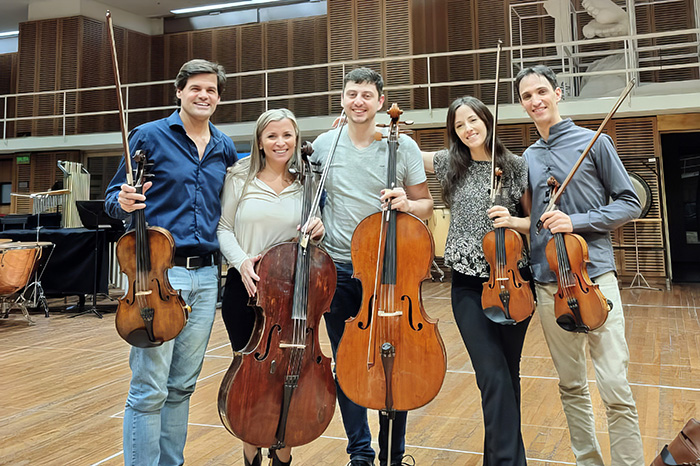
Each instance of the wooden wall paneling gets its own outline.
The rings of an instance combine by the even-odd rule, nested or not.
[[[16,93],[18,62],[18,53],[10,53],[0,55],[0,94],[4,95]],[[4,118],[11,118],[15,116],[16,106],[16,98],[8,98],[6,102],[0,100],[0,115]],[[14,137],[16,122],[5,122],[5,127],[0,129],[8,137]],[[7,115],[5,115],[5,109],[7,109]]]
[[[165,55],[165,69],[166,79],[174,79],[177,75],[181,66],[191,58],[189,37],[190,33],[184,32],[186,33],[169,34],[164,37]]]
[[[497,136],[512,153],[520,156],[529,145],[530,145],[528,137],[528,124],[519,124],[517,125],[497,125]]]
[[[59,71],[56,89],[75,89],[79,87],[78,72],[79,67],[80,39],[80,22],[78,17],[59,18],[59,35],[60,39],[59,46],[60,62],[58,66]],[[63,94],[57,100],[57,110],[62,113],[64,106],[66,113],[70,114],[78,112],[77,97],[76,92],[69,92],[65,94],[65,106]],[[65,118],[65,130],[66,134],[77,134],[77,117]],[[58,135],[62,132],[63,120],[58,120]]]
[[[108,71],[112,73],[111,63],[105,64],[104,57],[109,58],[107,46],[108,46],[106,31],[102,23],[98,21],[82,17],[82,48],[83,52],[80,58],[80,87],[85,88],[101,86],[107,84],[103,76],[105,72],[101,68],[109,66]],[[82,91],[79,96],[79,106],[80,112],[95,112],[105,110],[107,94],[102,90]],[[78,119],[78,133],[91,133],[104,131],[104,117],[98,116],[83,116]],[[123,46],[123,29],[115,27],[115,39],[119,63],[120,75],[123,75],[124,63]]]
[[[474,38],[474,29],[467,26],[472,24],[475,17],[475,0],[447,0],[448,22],[448,47],[450,51],[467,51],[476,49],[476,42]],[[476,61],[473,55],[460,55],[448,57],[448,71],[450,80],[458,81],[475,79],[476,73]],[[476,86],[471,85],[449,86],[449,95],[447,105],[456,98],[466,95],[477,95]]]
[[[151,59],[148,64],[152,80],[174,80],[175,76],[167,76],[165,72],[165,63],[166,59],[165,48],[165,39],[163,35],[149,37],[149,42]],[[174,88],[172,84],[164,85],[152,86],[151,91],[151,106],[158,106],[171,105],[174,101]],[[149,122],[150,121],[169,115],[170,111],[152,111],[147,113]]]
[[[38,22],[26,22],[20,24],[19,29],[20,31],[18,45],[19,62],[18,67],[18,81],[17,92],[22,93],[35,92],[35,78],[38,72],[37,68],[39,65],[37,45],[38,26]],[[36,101],[34,96],[26,96],[17,99],[15,113],[17,117],[32,117]],[[23,121],[18,121],[16,127],[16,135],[20,137],[25,136],[32,136],[32,121],[27,120]]]
[[[59,40],[58,35],[58,19],[44,20],[39,23],[39,54],[40,60],[37,91],[51,91],[55,90],[57,86],[58,44]],[[53,94],[37,96],[38,105],[34,110],[34,115],[48,116],[56,114],[57,106],[57,95]],[[58,120],[51,118],[36,119],[33,123],[33,135],[38,136],[48,136],[56,134]]]
[[[264,23],[262,31],[264,35],[265,53],[264,57],[265,63],[264,69],[270,70],[279,68],[283,68],[291,66],[292,55],[291,48],[294,47],[294,43],[291,24],[287,21],[275,21]],[[269,72],[267,78],[267,95],[271,97],[291,94],[293,90],[292,79],[292,72],[288,71],[282,72]],[[282,100],[273,100],[268,103],[268,108],[287,108],[294,112],[294,100],[284,99]]]
[[[263,70],[265,65],[265,38],[262,24],[254,24],[252,25],[245,25],[240,27],[240,33],[241,51],[239,64],[241,72]],[[259,97],[265,97],[264,75],[242,76],[238,98],[241,99]],[[241,109],[241,117],[243,121],[255,121],[265,109],[265,104],[263,101],[242,104]]]
[[[413,136],[422,151],[439,151],[448,146],[446,129],[442,129],[432,129],[414,130]],[[426,173],[428,186],[430,192],[433,198],[435,209],[446,208],[443,198],[440,184],[435,175],[436,174]]]
[[[216,62],[223,66],[227,74],[231,73],[235,73],[239,71],[238,62],[239,51],[238,28],[232,27],[220,28],[214,30],[212,39]],[[235,122],[240,121],[240,104],[236,104],[222,105],[220,104],[213,116],[212,121],[216,123],[221,122]],[[240,78],[228,78],[224,92],[221,95],[221,102],[227,101],[236,100],[238,91],[240,87]]]
[[[411,37],[411,46],[414,54],[445,52],[449,51],[448,45],[449,29],[450,22],[448,16],[446,0],[411,0],[411,9],[410,26],[412,30]],[[430,90],[426,88],[413,90],[413,108],[420,109],[425,109],[429,108],[428,92],[430,92],[430,103],[433,108],[443,108],[449,106],[449,89],[445,87],[438,87]],[[448,57],[430,58],[430,82],[444,82],[449,81],[449,73]],[[416,60],[412,63],[413,69],[413,84],[428,84],[428,60]]]
[[[383,56],[387,57],[406,56],[412,54],[412,28],[410,2],[403,0],[387,0],[383,2],[384,32],[384,51]],[[387,61],[383,70],[386,86],[412,85],[412,60]],[[389,104],[396,102],[401,109],[408,110],[413,108],[412,92],[409,88],[404,90],[393,90],[387,93],[387,100]]]
[[[291,63],[295,66],[311,65],[325,62],[327,57],[327,50],[325,46],[326,17],[314,17],[291,20]],[[290,80],[292,93],[304,93],[323,92],[328,90],[328,75],[326,67],[317,69],[295,71],[290,73]],[[325,96],[294,99],[294,112],[297,117],[305,117],[328,114],[329,110],[329,98]]]
[[[152,56],[149,45],[150,36],[129,30],[125,30],[124,56],[120,61],[124,61],[124,73],[121,77],[122,85],[127,84],[152,81],[149,63]],[[142,87],[129,87],[128,99],[125,103],[126,107],[130,110],[157,105],[152,101],[153,86]],[[151,120],[149,112],[129,112],[128,117],[128,130]],[[106,98],[106,109],[117,110],[116,93],[114,89]],[[120,125],[117,113],[109,117],[108,125],[111,131],[120,131]]]
[[[203,59],[211,61],[216,61],[214,54],[215,52],[213,45],[213,30],[209,29],[205,30],[192,31],[188,33],[191,43],[190,55],[188,59]]]
[[[21,194],[30,194],[31,164],[17,164],[15,158],[14,165],[13,192]],[[31,213],[32,209],[32,203],[30,199],[25,197],[11,196],[11,213]]]
[[[327,3],[328,12],[327,16],[328,44],[328,61],[335,62],[357,59],[355,46],[359,27],[356,21],[355,15],[354,0],[334,0]],[[348,71],[341,66],[332,66],[329,71],[329,79],[328,88],[334,90],[342,90],[343,76]],[[341,112],[340,97],[331,95],[331,113],[336,114]]]
[[[649,2],[635,6],[637,34],[642,34],[654,32],[662,32],[698,27],[695,23],[694,4],[693,0],[682,0],[678,2],[654,3]],[[697,50],[692,47],[682,49],[676,49],[665,51],[656,50],[640,52],[640,58],[651,58],[656,60],[642,62],[642,65],[666,65],[682,63],[698,63]],[[640,82],[667,82],[694,79],[698,79],[698,67],[681,69],[667,69],[640,73]],[[642,47],[671,44],[697,40],[692,34],[684,36],[666,37],[640,40],[638,45]],[[694,54],[690,57],[670,60],[663,57],[677,53],[685,53]]]

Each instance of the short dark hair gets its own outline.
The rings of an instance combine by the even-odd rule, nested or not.
[[[222,65],[202,59],[193,59],[182,65],[175,79],[174,84],[176,90],[180,90],[184,89],[190,77],[199,74],[215,74],[217,77],[217,90],[220,96],[222,94],[225,88],[226,80],[226,76],[224,68]],[[178,98],[178,106],[180,102]]]
[[[515,82],[515,87],[519,101],[521,100],[520,93],[520,84],[523,79],[528,76],[533,74],[544,77],[550,84],[555,91],[557,87],[559,87],[556,79],[556,75],[550,67],[543,65],[536,65],[536,66],[524,68],[516,75]]]
[[[343,90],[344,90],[348,82],[354,82],[360,84],[367,83],[374,84],[377,89],[379,97],[381,97],[383,92],[384,82],[382,76],[371,68],[361,67],[352,70],[345,75],[343,82]]]

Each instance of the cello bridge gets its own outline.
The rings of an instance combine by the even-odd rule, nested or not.
[[[152,294],[152,290],[145,290],[147,291],[143,291],[135,292],[135,296],[146,296]]]
[[[303,349],[307,348],[305,344],[298,344],[284,343],[280,343],[279,346],[281,348]]]
[[[379,311],[377,315],[380,317],[392,317],[404,315],[402,311],[387,312],[385,311]]]

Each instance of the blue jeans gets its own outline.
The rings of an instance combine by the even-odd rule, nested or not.
[[[330,311],[324,315],[326,325],[332,348],[334,360],[336,355],[337,348],[345,328],[345,320],[356,315],[360,308],[362,300],[362,287],[359,280],[352,278],[353,269],[352,264],[336,262],[337,278],[337,284]],[[375,452],[371,446],[371,435],[367,418],[367,409],[354,403],[342,391],[336,380],[338,404],[340,409],[344,426],[348,440],[347,452],[352,460],[362,460],[373,462],[375,457]],[[405,435],[407,415],[406,411],[396,411],[392,432],[392,452],[391,456],[392,464],[396,464],[404,454],[405,448]],[[379,442],[380,450],[379,459],[381,464],[385,466],[387,459],[388,418],[380,413],[379,418],[380,423]]]
[[[131,348],[129,361],[132,377],[126,404],[123,427],[124,462],[128,466],[178,466],[184,463],[183,453],[187,432],[189,401],[201,369],[215,315],[218,289],[218,273],[215,265],[191,270],[181,267],[174,267],[168,271],[168,278],[173,288],[180,291],[184,301],[192,307],[189,319],[181,333],[174,339],[154,348]]]

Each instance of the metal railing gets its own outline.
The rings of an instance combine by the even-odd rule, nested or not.
[[[579,97],[582,79],[624,74],[626,81],[635,75],[641,85],[640,75],[671,70],[689,69],[695,77],[700,71],[700,63],[697,52],[700,46],[700,28],[599,39],[503,47],[502,51],[511,56],[511,64],[507,77],[502,77],[501,82],[512,82],[518,69],[543,62],[558,72],[558,79],[573,81],[568,98]],[[221,100],[219,107],[257,103],[262,104],[265,110],[278,101],[337,96],[341,93],[342,79],[333,82],[332,75],[341,76],[354,67],[370,63],[385,66],[396,62],[411,69],[411,83],[394,83],[391,76],[384,76],[387,82],[385,92],[408,91],[424,93],[424,103],[414,99],[413,109],[433,110],[436,91],[463,86],[493,86],[495,82],[495,70],[477,79],[471,79],[432,81],[433,71],[446,61],[459,64],[477,62],[485,56],[492,55],[494,60],[497,48],[388,57],[234,73],[227,74],[229,82],[256,78],[262,81],[261,92],[239,99]],[[115,92],[112,85],[86,88],[0,95],[2,114],[2,140],[16,136],[8,134],[8,124],[45,120],[60,120],[60,136],[67,136],[67,120],[72,119],[117,115],[116,102],[113,109],[81,112],[69,111],[67,102],[80,102],[82,96],[89,92]],[[282,81],[297,72],[319,72],[327,87],[310,92],[276,94],[270,83],[276,75],[282,75]],[[165,105],[142,107],[130,104],[130,97],[143,88],[152,88],[165,85],[172,86],[171,80],[123,84],[126,122],[129,128],[129,116],[144,112],[172,111],[176,105]],[[8,109],[15,105],[15,113],[21,106],[21,99],[55,97],[61,110],[28,116],[8,116]],[[624,56],[624,68],[608,70],[590,71],[585,70],[594,60],[616,54]],[[639,47],[639,41],[663,39],[664,44]],[[541,55],[535,52],[554,48],[562,53]],[[609,46],[610,50],[589,50],[600,43]],[[236,123],[250,120],[217,121],[217,123]],[[516,103],[516,97],[511,93],[509,103]],[[328,111],[317,116],[331,115],[329,104]],[[667,43],[674,38],[678,39],[678,43]]]

